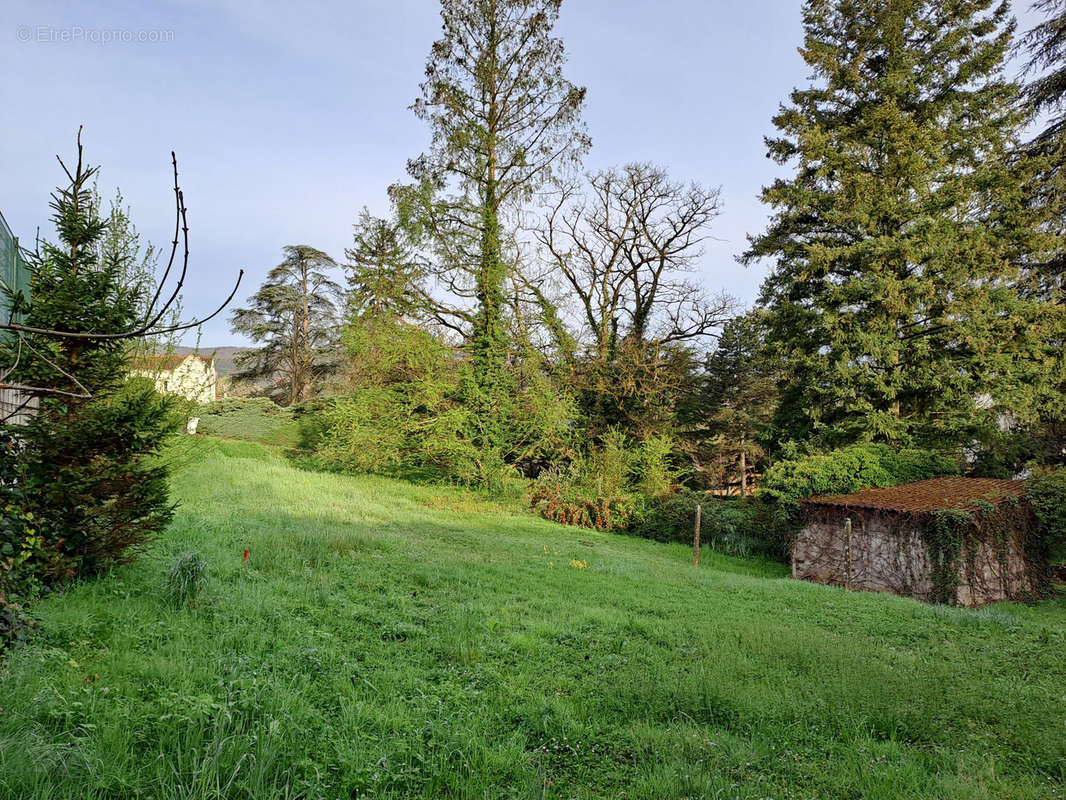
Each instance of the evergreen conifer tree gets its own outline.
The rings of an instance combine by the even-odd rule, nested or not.
[[[762,313],[755,311],[731,320],[724,325],[716,348],[707,358],[699,389],[683,410],[683,421],[696,421],[688,430],[686,438],[696,444],[705,473],[720,473],[726,486],[737,485],[743,495],[748,494],[764,450],[762,444],[772,417],[776,397],[775,376],[772,363],[768,360],[764,341]]]
[[[410,316],[423,307],[423,266],[420,262],[417,251],[406,230],[397,222],[373,216],[364,208],[355,227],[352,247],[345,250],[348,290],[347,295],[348,315],[354,317],[367,315],[380,319],[398,320]]]
[[[326,272],[337,267],[333,259],[323,252],[305,245],[284,246],[285,259],[269,272],[264,283],[251,299],[250,307],[235,309],[231,322],[233,330],[261,343],[260,347],[240,354],[236,359],[240,371],[234,376],[239,380],[274,379],[280,387],[284,403],[292,405],[309,399],[333,366],[339,326],[336,302],[341,292],[339,285]]]
[[[804,8],[805,42],[801,52],[815,74],[815,85],[796,91],[774,120],[781,136],[768,141],[769,153],[779,164],[795,163],[795,172],[763,190],[763,200],[775,210],[767,232],[753,238],[742,262],[771,259],[774,266],[762,289],[762,302],[771,310],[769,338],[784,360],[786,373],[776,422],[783,438],[832,446],[863,440],[960,448],[993,436],[1005,414],[1020,422],[1031,419],[1054,388],[1046,345],[1060,328],[1061,310],[1032,293],[1026,263],[1038,260],[1056,245],[1025,193],[1036,168],[1017,145],[1027,115],[1018,102],[1019,88],[1002,76],[1014,26],[1001,0],[808,0]]]
[[[430,124],[433,134],[432,147],[408,166],[416,185],[394,188],[405,218],[414,218],[436,256],[436,274],[446,292],[463,307],[438,305],[438,317],[459,331],[472,364],[472,380],[466,386],[467,403],[481,427],[478,443],[488,460],[498,461],[507,446],[508,419],[516,412],[512,402],[516,386],[507,316],[512,301],[508,291],[515,260],[510,247],[518,212],[536,189],[582,156],[590,143],[579,118],[586,93],[563,76],[564,47],[553,30],[563,0],[441,0],[442,36],[431,48],[420,98],[412,106],[417,116]]]
[[[34,522],[33,568],[41,578],[56,580],[92,573],[129,558],[137,547],[161,531],[171,518],[166,465],[153,457],[176,424],[174,403],[141,382],[127,382],[130,340],[30,332],[0,339],[0,362],[10,366],[4,379],[27,388],[40,407],[27,425],[5,427],[3,434],[18,445],[3,448],[4,472],[15,477],[0,484],[0,506]],[[124,232],[113,229],[114,217],[100,218],[91,185],[97,169],[83,164],[80,136],[75,170],[66,170],[70,184],[51,195],[56,242],[44,241],[27,259],[31,277],[31,298],[14,297],[26,328],[103,336],[124,334],[137,328],[146,309],[145,294],[155,287],[128,279],[128,265],[120,249],[107,243]]]

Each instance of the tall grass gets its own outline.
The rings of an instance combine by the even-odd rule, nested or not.
[[[175,560],[167,576],[167,582],[165,592],[168,599],[176,606],[184,606],[197,597],[206,585],[206,562],[200,554],[195,552],[180,554]]]
[[[299,472],[255,444],[207,441],[175,480],[181,506],[170,532],[143,560],[39,604],[40,635],[8,657],[0,676],[0,798],[590,798],[1061,798],[1066,780],[1066,607],[1060,600],[1031,607],[1005,606],[977,613],[790,581],[778,565],[710,555],[694,570],[688,548],[569,528],[499,511],[470,494],[376,479]],[[167,574],[179,553],[197,550],[206,561],[206,584],[197,601],[179,607],[166,599]]]

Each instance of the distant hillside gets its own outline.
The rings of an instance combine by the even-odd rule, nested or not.
[[[203,355],[214,355],[214,362],[217,374],[222,378],[235,373],[234,358],[238,353],[251,349],[247,347],[231,346],[226,346],[213,348],[204,346],[197,348],[179,346],[174,348],[174,353],[182,355],[196,353]]]

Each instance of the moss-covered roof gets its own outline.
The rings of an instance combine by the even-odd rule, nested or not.
[[[847,495],[812,497],[800,501],[803,505],[825,506],[907,513],[928,513],[947,508],[973,510],[982,500],[996,505],[1007,497],[1022,497],[1025,493],[1025,481],[983,478],[943,477],[924,480],[892,487],[864,489]]]

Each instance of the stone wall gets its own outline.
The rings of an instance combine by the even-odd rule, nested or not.
[[[930,557],[921,534],[925,517],[882,512],[826,508],[808,513],[808,521],[794,543],[792,554],[792,573],[794,578],[841,586],[857,590],[886,592],[928,600],[933,591]],[[975,606],[1004,599],[1015,599],[1031,595],[1033,587],[1028,575],[1020,533],[1010,534],[1005,571],[992,541],[981,538],[973,548],[966,547],[961,559],[959,585],[956,598],[959,605]],[[851,519],[850,534],[846,524]]]

